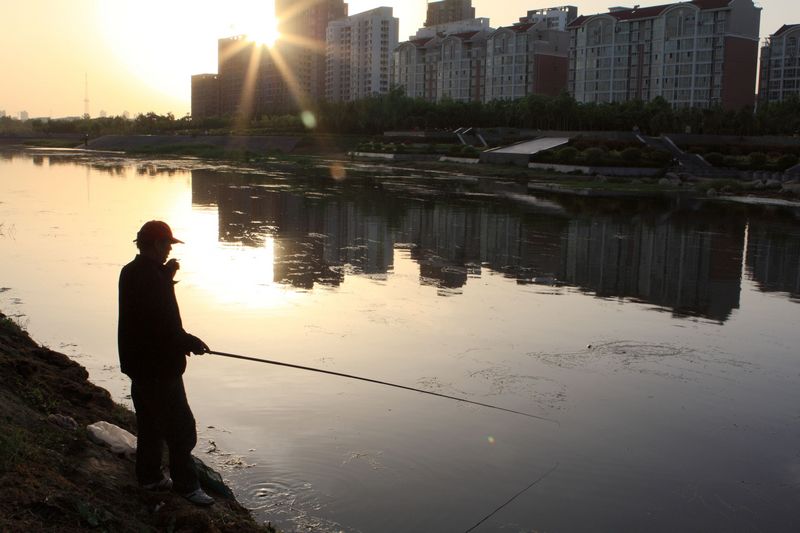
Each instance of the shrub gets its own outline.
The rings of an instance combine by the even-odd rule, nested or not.
[[[462,155],[463,155],[467,157],[477,157],[479,156],[479,152],[475,147],[467,145],[466,145],[461,149]]]
[[[704,157],[707,162],[713,166],[722,166],[724,162],[724,157],[721,153],[717,152],[709,152]]]
[[[740,166],[740,161],[738,157],[734,155],[730,155],[728,156],[724,156],[722,166],[732,168],[736,168]]]
[[[645,157],[649,160],[658,165],[662,166],[666,165],[672,161],[672,154],[665,151],[652,149],[647,151]]]
[[[601,164],[605,156],[604,150],[598,147],[592,147],[584,150],[582,154],[587,163],[593,165]]]
[[[566,163],[573,163],[576,159],[579,152],[575,147],[568,146],[559,150],[555,153],[557,162]]]
[[[453,144],[455,145],[450,145],[446,153],[450,156],[460,156],[462,153],[462,147],[461,145],[457,145]]]
[[[764,168],[766,164],[767,160],[767,155],[762,152],[753,152],[748,155],[749,164],[751,168],[758,169]]]
[[[630,162],[636,162],[640,161],[642,157],[642,153],[641,149],[634,147],[630,147],[625,149],[621,152],[621,156],[625,161]]]
[[[784,154],[777,160],[777,164],[780,170],[785,170],[794,166],[798,164],[798,156],[794,154]]]

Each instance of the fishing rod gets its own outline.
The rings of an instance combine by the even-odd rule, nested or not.
[[[379,380],[348,374],[327,370],[278,361],[210,350],[207,353],[224,357],[286,367],[325,374],[377,384],[411,391],[489,408],[558,424],[558,421],[548,418],[510,409],[457,397],[434,392]]]
[[[556,463],[555,465],[526,487],[518,492],[505,502],[469,529],[464,532],[466,533],[470,533],[476,529],[520,496],[542,481],[558,468],[559,463]]]

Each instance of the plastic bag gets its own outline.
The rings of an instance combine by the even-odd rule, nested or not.
[[[136,451],[136,437],[129,432],[115,425],[105,421],[100,421],[87,426],[87,430],[91,439],[98,443],[107,445],[113,453],[122,454],[129,458],[134,458]]]
[[[198,476],[200,485],[207,490],[213,491],[230,499],[235,499],[234,495],[229,487],[224,482],[220,474],[208,466],[201,460],[195,456],[192,456]]]

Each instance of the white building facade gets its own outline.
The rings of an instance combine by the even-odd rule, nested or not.
[[[612,8],[608,13],[590,16],[582,16],[570,23],[570,92],[578,102],[622,102],[632,100],[648,101],[661,96],[674,107],[710,107],[718,104],[731,110],[754,104],[756,68],[758,49],[760,10],[751,0],[693,0],[673,4],[642,8]]]
[[[399,20],[393,16],[392,7],[381,7],[328,23],[326,38],[326,100],[333,102],[342,102],[351,101],[389,92],[392,72],[392,52],[397,46],[399,38]]]

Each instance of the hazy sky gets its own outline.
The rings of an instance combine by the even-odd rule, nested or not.
[[[153,111],[181,116],[190,110],[190,76],[195,73],[216,72],[216,38],[256,30],[261,21],[268,27],[273,3],[269,0],[0,0],[0,109],[15,117],[22,110],[28,111],[31,117],[79,115],[84,112],[85,77],[87,73],[91,116],[97,116],[102,109],[110,115]],[[350,0],[350,14],[381,6],[392,6],[400,22],[401,41],[417,30],[425,18],[425,0]],[[562,4],[521,0],[473,0],[478,16],[490,18],[493,26],[508,25],[532,9]],[[762,0],[761,37],[766,37],[784,24],[800,23],[800,0]],[[580,15],[605,12],[610,5],[631,5],[635,2],[617,4],[608,0],[576,1]],[[643,6],[663,4],[669,1],[635,0]]]

